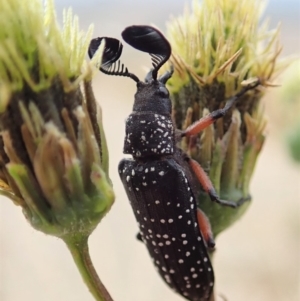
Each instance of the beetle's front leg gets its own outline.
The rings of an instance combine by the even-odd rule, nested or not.
[[[231,110],[234,105],[238,99],[244,95],[247,91],[254,89],[261,84],[261,80],[257,80],[257,81],[247,86],[242,88],[242,90],[227,100],[226,104],[225,104],[224,108],[219,109],[211,112],[211,113],[190,125],[188,128],[181,132],[181,137],[189,137],[197,134],[215,122],[220,118],[224,117],[224,115],[226,115],[229,110]]]

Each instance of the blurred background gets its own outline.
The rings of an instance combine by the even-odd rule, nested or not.
[[[283,88],[271,88],[264,100],[269,120],[267,141],[259,158],[251,185],[253,203],[244,217],[232,227],[218,237],[214,263],[216,278],[216,291],[226,297],[228,301],[293,301],[300,300],[300,237],[299,233],[300,209],[300,164],[296,164],[288,155],[284,135],[290,120]],[[179,301],[183,299],[172,292],[163,282],[157,274],[144,246],[134,238],[138,230],[128,201],[117,173],[118,162],[123,157],[122,150],[126,116],[130,113],[136,84],[130,79],[106,76],[99,73],[94,82],[95,94],[103,109],[105,126],[110,154],[110,173],[116,194],[116,201],[111,211],[90,238],[90,251],[96,269],[115,301]],[[40,233],[31,228],[18,208],[10,200],[0,197],[0,301],[52,301],[56,300],[89,301],[94,300],[83,283],[67,249],[60,240]],[[56,0],[57,18],[61,20],[63,8],[72,6],[74,11],[79,17],[81,29],[86,30],[90,22],[95,24],[94,36],[109,36],[120,38],[121,31],[127,26],[134,24],[154,24],[164,31],[166,22],[170,17],[179,15],[190,1],[177,0],[151,1],[123,0],[60,0]],[[281,42],[284,46],[283,55],[300,54],[300,0],[269,0],[265,15],[270,17],[270,28],[274,28],[278,23],[282,22]],[[143,78],[150,65],[150,57],[125,46],[122,60],[137,77]],[[277,83],[285,83],[284,78],[279,78]]]

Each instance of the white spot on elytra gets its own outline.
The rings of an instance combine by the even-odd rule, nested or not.
[[[164,171],[160,171],[159,174],[161,176],[165,175],[164,174]]]
[[[171,283],[171,280],[169,275],[164,275],[164,279],[165,278],[167,283]]]
[[[165,223],[165,220],[163,219],[160,220],[161,223]]]
[[[167,254],[165,254],[164,258],[167,259],[169,258],[169,255]]]
[[[204,257],[204,262],[207,262],[208,260],[208,258],[206,257]]]
[[[197,278],[198,276],[198,274],[194,273],[192,276],[192,278]]]
[[[133,169],[132,171],[132,176],[136,175],[135,174],[135,171]]]
[[[165,243],[167,244],[165,245],[170,245],[171,243],[171,242],[167,240]]]
[[[182,236],[181,237],[185,238],[186,236],[186,234],[184,233],[180,235]]]
[[[170,237],[166,234],[164,234],[163,237],[164,238],[166,239]]]
[[[184,260],[183,259],[179,259],[178,262],[179,264],[183,264],[184,262]]]
[[[126,181],[129,182],[130,178],[129,174],[126,178]]]
[[[181,219],[182,217],[182,215],[180,215],[179,214],[178,219]]]
[[[169,219],[168,221],[169,223],[173,223],[173,219]]]
[[[157,200],[156,199],[155,204],[159,204],[160,202],[161,201]]]
[[[187,251],[186,253],[186,257],[189,257],[190,256],[190,252]]]
[[[185,239],[182,243],[184,244],[182,245],[185,245],[189,242],[186,240]]]

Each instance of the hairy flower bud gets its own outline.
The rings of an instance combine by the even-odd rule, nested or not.
[[[0,193],[12,199],[16,204],[21,206],[26,217],[33,227],[45,233],[57,236],[66,240],[87,237],[94,229],[113,203],[114,195],[108,175],[108,153],[102,123],[101,109],[94,97],[91,85],[92,71],[92,63],[86,63],[85,58],[91,35],[91,28],[86,35],[79,31],[77,17],[73,17],[71,11],[65,12],[63,30],[57,25],[52,0],[46,1],[45,12],[39,0],[23,2],[16,0],[0,2],[0,125]],[[96,60],[101,54],[100,49]]]
[[[267,21],[260,25],[260,18],[262,11],[262,1],[232,0],[204,0],[200,2],[195,0],[192,7],[192,11],[187,10],[183,15],[170,21],[167,27],[167,35],[173,50],[171,62],[175,69],[174,76],[168,81],[168,85],[174,105],[174,119],[179,129],[185,129],[192,123],[209,113],[224,106],[226,99],[241,90],[243,82],[251,82],[253,78],[260,78],[266,85],[270,85],[270,81],[287,66],[287,61],[277,59],[281,50],[279,42],[279,27],[271,31],[267,30]],[[237,103],[232,111],[200,134],[183,140],[181,146],[186,152],[199,162],[208,174],[221,199],[235,201],[249,196],[249,185],[256,161],[265,140],[264,133],[266,122],[261,105],[262,91],[253,90],[247,92]],[[244,213],[248,206],[249,202],[236,209],[228,208],[212,203],[207,195],[203,191],[199,198],[199,205],[209,217],[215,236],[228,227]]]

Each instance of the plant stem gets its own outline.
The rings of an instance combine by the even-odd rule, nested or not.
[[[77,267],[84,281],[89,289],[91,293],[97,301],[113,301],[113,300],[103,284],[99,278],[91,260],[88,247],[88,237],[84,237],[78,241],[72,240],[64,240],[71,253]]]

